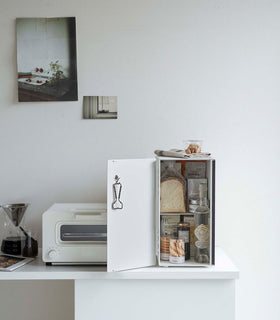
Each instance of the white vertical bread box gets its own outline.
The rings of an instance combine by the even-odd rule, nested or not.
[[[215,160],[212,158],[177,158],[158,157],[150,159],[142,159],[108,160],[107,187],[107,222],[108,226],[107,237],[107,267],[109,272],[157,265],[167,267],[177,267],[198,266],[205,267],[215,264]],[[160,198],[161,178],[164,167],[170,162],[176,163],[176,166],[181,166],[181,171],[194,175],[202,173],[199,170],[189,173],[189,170],[196,162],[205,167],[205,176],[207,183],[207,191],[209,211],[210,245],[209,251],[210,259],[209,263],[200,264],[194,261],[193,257],[183,263],[177,264],[173,264],[168,261],[162,261],[160,257],[160,235],[162,216],[172,216],[172,219],[183,219],[192,215],[187,211],[188,206],[186,202],[186,212],[160,212]]]

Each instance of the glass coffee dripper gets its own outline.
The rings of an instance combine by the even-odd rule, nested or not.
[[[28,206],[28,204],[24,203],[17,203],[15,204],[7,204],[1,205],[1,207],[8,217],[2,225],[3,230],[0,232],[5,236],[2,240],[1,247],[1,251],[6,254],[13,255],[21,255],[27,257],[32,257],[37,256],[38,252],[38,242],[32,237],[30,232],[25,230],[20,224],[21,224],[23,217]]]

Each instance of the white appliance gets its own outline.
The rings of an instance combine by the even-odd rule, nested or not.
[[[156,157],[156,159],[109,160],[108,164],[107,185],[107,212],[108,226],[107,261],[108,271],[117,271],[155,265],[163,266],[167,267],[172,266],[180,267],[195,266],[208,266],[215,263],[215,160],[211,158],[188,159],[179,159],[163,157]],[[208,186],[208,197],[210,204],[210,260],[208,264],[199,264],[192,260],[186,261],[184,263],[175,265],[166,261],[160,261],[160,225],[161,221],[160,204],[160,189],[161,167],[164,161],[173,161],[175,160],[186,161],[186,166],[188,161],[204,161],[206,168],[206,175]],[[183,215],[178,213],[170,213],[173,215]],[[114,184],[116,187],[114,191]]]
[[[107,260],[107,212],[105,203],[90,203],[74,204],[53,204],[43,215],[42,229],[43,233],[42,248],[42,260],[48,264],[106,264]]]

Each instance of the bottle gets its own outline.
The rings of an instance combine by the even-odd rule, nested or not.
[[[189,214],[185,216],[184,217],[184,222],[186,222],[190,224],[190,256],[193,257],[194,257],[195,249],[195,240],[194,231],[195,227],[194,222],[194,214]]]
[[[161,228],[160,247],[160,259],[166,261],[170,260],[169,259],[170,249],[170,232],[168,222],[166,217],[164,215],[161,220]]]
[[[178,225],[177,229],[178,239],[183,239],[185,242],[185,260],[189,260],[190,258],[190,224],[186,222],[180,222]]]
[[[210,234],[209,221],[209,212],[207,197],[207,184],[202,182],[199,186],[199,191],[200,205],[195,211],[194,215],[195,225],[194,236],[195,234],[195,261],[199,263],[209,263],[210,259],[209,252],[209,238]]]

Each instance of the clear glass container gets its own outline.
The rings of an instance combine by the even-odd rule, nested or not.
[[[194,213],[199,206],[199,202],[200,203],[199,199],[189,199],[188,208],[188,212],[193,213]]]
[[[2,253],[10,255],[15,255],[29,257],[34,257],[38,255],[38,246],[37,237],[31,229],[26,227],[23,223],[24,217],[25,212],[29,204],[23,203],[14,203],[12,204],[6,204],[1,206],[3,210],[1,210],[1,223],[0,227],[1,239],[1,249]]]
[[[17,255],[21,256],[22,254],[22,250],[24,241],[24,237],[18,225],[14,225],[16,224],[15,220],[12,220],[12,216],[7,216],[6,211],[2,211],[1,214],[2,215],[1,224],[0,229],[1,227],[1,252],[5,254],[12,255]]]
[[[184,148],[186,153],[189,154],[197,153],[201,153],[203,141],[201,140],[185,140],[184,143]]]
[[[180,264],[185,262],[185,240],[183,239],[170,239],[170,252],[169,261],[172,263]]]
[[[168,262],[169,258],[170,242],[170,238],[178,237],[177,236],[177,224],[171,223],[168,220],[168,216],[162,216],[161,219],[161,228],[160,247],[160,259]]]

